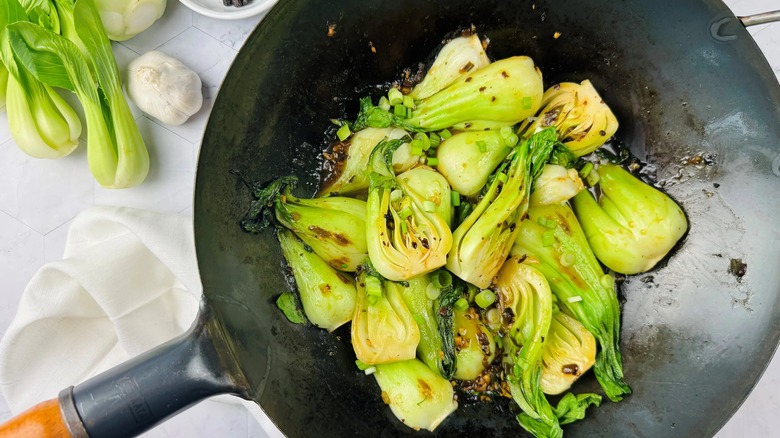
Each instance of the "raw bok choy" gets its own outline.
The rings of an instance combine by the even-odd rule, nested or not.
[[[92,0],[56,0],[64,37],[31,23],[17,22],[7,27],[9,45],[16,61],[42,83],[75,92],[84,108],[88,132],[88,160],[91,172],[100,185],[107,188],[126,188],[139,184],[145,179],[149,169],[149,155],[124,97],[116,61]]]
[[[8,35],[5,31],[8,25],[17,22],[26,22],[31,19],[22,5],[16,0],[8,0],[0,6],[0,108],[6,107],[11,134],[16,144],[27,154],[36,158],[54,159],[66,156],[75,150],[78,144],[82,126],[77,114],[51,86],[41,83],[22,66],[18,65],[11,48]],[[31,13],[40,17],[41,21],[49,23],[53,31],[59,31],[59,22],[56,12],[48,2],[42,2],[38,5],[29,5]]]

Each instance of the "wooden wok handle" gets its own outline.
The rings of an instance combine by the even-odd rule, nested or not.
[[[67,438],[71,437],[68,428],[64,419],[57,399],[53,399],[41,403],[16,416],[0,426],[0,438]]]

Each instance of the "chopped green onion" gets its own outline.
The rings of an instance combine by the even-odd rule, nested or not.
[[[614,285],[614,279],[610,274],[606,274],[601,277],[599,281],[602,286],[606,288],[612,288]]]
[[[441,143],[441,138],[437,133],[433,132],[432,131],[429,135],[429,138],[431,143],[431,147],[435,148],[436,147]]]
[[[425,154],[421,144],[420,143],[413,140],[411,143],[411,147],[410,154],[416,156],[424,156]]]
[[[431,143],[429,138],[426,134],[422,133],[416,133],[413,141],[419,141],[421,145],[422,143],[423,150],[427,150],[430,149]]]
[[[586,178],[594,168],[594,166],[592,162],[587,162],[582,168],[579,173],[582,178]]]
[[[432,283],[438,288],[444,288],[450,286],[452,283],[452,275],[448,271],[444,270],[438,270],[432,277]]]
[[[423,210],[426,212],[435,212],[437,208],[436,204],[434,202],[430,201],[424,201],[423,204]]]
[[[451,132],[447,129],[445,129],[439,132],[439,134],[440,137],[445,140],[451,137],[452,136]]]
[[[461,198],[460,194],[456,191],[452,190],[451,192],[451,196],[452,206],[457,207],[461,205]]]
[[[391,191],[390,196],[391,201],[396,202],[400,200],[403,196],[403,191],[399,189],[394,189],[396,190]]]
[[[403,105],[408,108],[412,108],[413,109],[415,107],[414,100],[411,96],[407,95],[405,96],[403,96]]]
[[[506,126],[501,128],[500,129],[500,134],[502,138],[507,139],[512,135],[514,135],[514,133],[512,127]]]
[[[348,268],[348,264],[344,263],[341,266],[342,269],[346,269]]]
[[[486,316],[488,323],[493,324],[497,324],[500,322],[501,318],[501,311],[497,308],[492,308],[487,312]]]
[[[436,150],[433,146],[426,151],[427,156],[431,157],[435,157],[437,154]]]
[[[555,238],[554,233],[552,230],[550,230],[543,233],[542,238],[542,243],[543,247],[548,247],[552,246],[555,242]]]
[[[385,111],[389,111],[390,110],[392,106],[389,101],[387,97],[383,96],[379,99],[378,107]]]
[[[494,293],[488,289],[484,289],[478,293],[475,297],[475,303],[480,307],[484,309],[488,308],[488,307],[494,303],[496,298]]]
[[[501,172],[497,175],[497,178],[500,182],[505,183],[507,182],[508,178],[508,177],[505,173]]]
[[[355,363],[359,370],[363,371],[371,367],[371,365],[365,363],[358,359],[358,360],[355,361]]]
[[[482,152],[483,153],[487,151],[487,144],[486,142],[482,140],[475,141],[481,153]]]
[[[406,222],[401,222],[400,225],[401,229],[401,233],[403,234],[407,234],[408,230],[408,227]]]
[[[460,298],[454,303],[454,307],[460,310],[466,310],[469,306],[469,301],[464,298]]]
[[[394,115],[401,117],[406,117],[406,109],[403,105],[397,104],[393,106],[393,111]]]
[[[593,171],[590,171],[586,178],[588,185],[592,187],[596,185],[599,181],[600,180],[600,176],[599,175],[595,169],[591,170]]]
[[[395,88],[393,88],[389,90],[388,95],[388,100],[391,105],[402,105],[404,101],[404,96],[401,91]]]
[[[342,141],[346,140],[351,134],[350,128],[347,124],[343,124],[338,130],[336,134],[339,140]]]
[[[370,375],[376,372],[377,368],[375,366],[371,366],[371,367],[365,369],[364,372],[366,375]]]
[[[405,219],[412,215],[413,212],[412,212],[411,208],[407,207],[406,207],[398,213],[400,218],[403,219]]]
[[[371,276],[367,276],[365,281],[366,293],[369,296],[374,296],[378,297],[382,295],[382,287],[381,282],[378,278]]]
[[[549,229],[553,229],[557,227],[557,223],[555,220],[549,219],[546,217],[541,216],[537,219],[537,223],[542,226]]]
[[[435,300],[439,297],[441,293],[441,289],[438,287],[433,283],[429,283],[426,288],[426,296],[431,300]]]
[[[569,252],[565,252],[567,253],[562,254],[559,261],[561,265],[565,267],[569,267],[573,265],[576,261],[576,257],[574,253]]]
[[[428,157],[427,160],[427,164],[432,167],[433,167],[437,166],[439,162],[438,158],[434,157]]]
[[[406,109],[406,116],[407,118],[411,118],[413,115],[413,109],[408,107],[404,107],[406,106],[403,107]]]
[[[330,121],[331,123],[337,126],[341,126],[345,123],[341,120],[332,118]]]
[[[505,143],[507,147],[513,147],[517,145],[519,141],[519,139],[517,135],[513,134],[512,135],[508,137],[505,139]]]

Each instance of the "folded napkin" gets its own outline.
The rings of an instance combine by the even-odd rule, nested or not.
[[[80,214],[70,227],[63,259],[43,266],[32,279],[23,293],[16,315],[0,344],[0,386],[11,410],[16,414],[39,402],[56,397],[61,389],[81,382],[185,332],[192,325],[197,313],[202,291],[195,254],[191,219],[185,216],[114,207],[95,207]],[[211,400],[230,401],[244,404],[269,436],[282,436],[256,404],[231,396],[221,396],[203,403],[218,403]]]

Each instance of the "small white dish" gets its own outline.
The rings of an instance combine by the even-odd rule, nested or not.
[[[278,0],[253,0],[248,4],[242,7],[224,6],[223,0],[178,0],[183,4],[195,12],[208,17],[225,20],[235,20],[247,18],[257,15],[266,11],[272,7]]]

